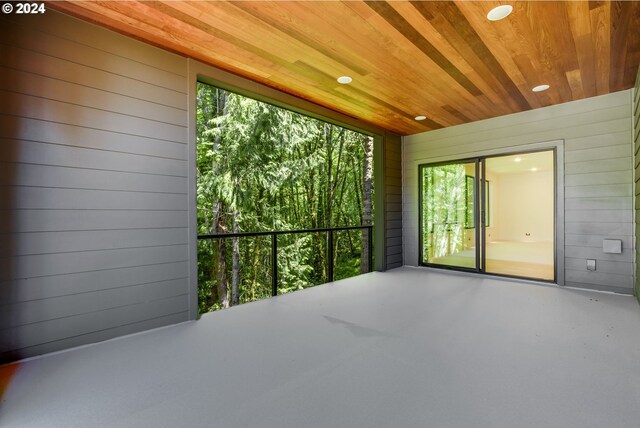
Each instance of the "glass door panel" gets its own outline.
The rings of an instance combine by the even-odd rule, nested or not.
[[[478,199],[477,192],[476,178],[478,174],[478,162],[470,162],[431,166],[423,166],[420,170],[421,222],[420,240],[422,263],[429,265],[447,266],[475,270],[479,268],[478,237],[476,233],[477,216],[476,203]]]
[[[546,151],[505,156],[487,157],[485,179],[488,184],[486,192],[484,207],[486,218],[484,230],[484,245],[486,253],[484,271],[489,273],[546,280],[555,280],[555,251],[554,247],[555,229],[555,185],[554,150]]]

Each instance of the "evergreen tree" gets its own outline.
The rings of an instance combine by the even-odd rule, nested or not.
[[[371,138],[362,134],[204,84],[199,83],[197,90],[197,180],[198,234],[209,234],[238,232],[277,231],[372,224],[372,163],[373,143]],[[271,294],[270,237],[205,240],[199,241],[199,312],[205,312],[267,297]],[[328,262],[325,233],[278,236],[279,294],[325,282]],[[367,235],[357,231],[334,232],[335,279],[356,275],[368,268]]]

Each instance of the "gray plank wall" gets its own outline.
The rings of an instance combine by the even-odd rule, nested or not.
[[[0,258],[0,361],[8,361],[96,341],[189,319],[188,306],[188,192],[187,63],[186,59],[50,10],[43,15],[5,15],[0,18],[0,134],[2,242]]]
[[[635,243],[637,246],[638,238],[640,231],[640,183],[638,182],[640,179],[640,69],[639,67],[633,94],[633,121],[634,161],[635,200]],[[636,250],[636,276],[635,293],[640,303],[640,257]]]
[[[402,266],[403,262],[402,251],[403,251],[402,240],[402,181],[401,138],[393,134],[385,134],[384,154],[385,206],[385,265],[386,269],[392,269]]]
[[[621,92],[424,133],[405,137],[403,141],[404,258],[407,265],[418,265],[418,207],[417,170],[419,164],[436,160],[462,158],[488,151],[512,150],[519,146],[555,140],[564,140],[564,246],[564,285],[613,291],[630,294],[633,290],[635,253],[633,239],[633,168],[631,134],[631,90]],[[622,239],[624,252],[620,255],[602,253],[602,241],[605,237]],[[586,258],[597,259],[597,272],[586,272]]]
[[[0,245],[0,363],[103,340],[194,318],[189,300],[189,175],[188,82],[195,62],[48,9],[45,15],[0,15]],[[400,138],[389,133],[385,137],[385,235],[386,268],[402,266],[401,169]],[[251,84],[252,90],[270,92],[259,85]]]

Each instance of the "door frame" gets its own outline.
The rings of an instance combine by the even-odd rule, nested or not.
[[[481,264],[480,252],[476,251],[475,257],[476,261],[475,268],[469,268],[439,264],[431,263],[424,263],[423,250],[423,224],[422,220],[423,216],[423,186],[421,173],[424,168],[443,166],[455,164],[466,164],[473,163],[475,166],[474,195],[474,228],[476,231],[475,241],[476,249],[480,247],[480,235],[477,228],[479,217],[479,212],[476,208],[478,205],[478,198],[479,174],[480,170],[479,163],[479,156],[471,158],[424,164],[418,165],[418,202],[419,234],[418,238],[419,244],[419,266],[433,267],[441,269],[445,269],[468,272],[481,273]]]
[[[558,248],[564,248],[564,230],[559,234],[559,216],[564,223],[564,216],[558,213],[564,213],[564,194],[560,195],[559,189],[564,188],[563,174],[558,175],[559,165],[559,149],[563,147],[564,140],[559,140],[553,145],[522,148],[515,147],[502,151],[492,151],[492,153],[480,154],[470,157],[418,164],[418,254],[419,258],[418,265],[424,267],[474,273],[485,275],[564,285],[564,275],[558,275],[564,270],[559,270]],[[485,220],[486,206],[486,159],[493,158],[544,152],[551,151],[553,156],[553,168],[554,208],[553,227],[554,243],[553,247],[554,257],[554,276],[552,280],[496,273],[486,271],[486,224]],[[474,198],[474,223],[476,247],[475,255],[476,269],[441,264],[424,262],[423,245],[423,190],[422,170],[425,168],[464,163],[475,163]],[[562,235],[562,247],[559,246],[559,239]]]

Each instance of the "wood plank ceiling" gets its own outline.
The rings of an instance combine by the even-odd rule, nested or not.
[[[140,1],[55,1],[49,6],[281,90],[402,135],[411,134],[627,89],[633,86],[640,59],[640,2],[566,1],[516,2],[354,1],[240,1],[236,2]],[[487,12],[501,3],[513,5],[513,13],[505,19],[491,22],[486,18]],[[337,84],[336,77],[350,75],[354,81],[349,85]],[[551,85],[548,91],[535,93],[530,90],[541,83]],[[420,123],[413,118],[423,114],[428,118]]]

